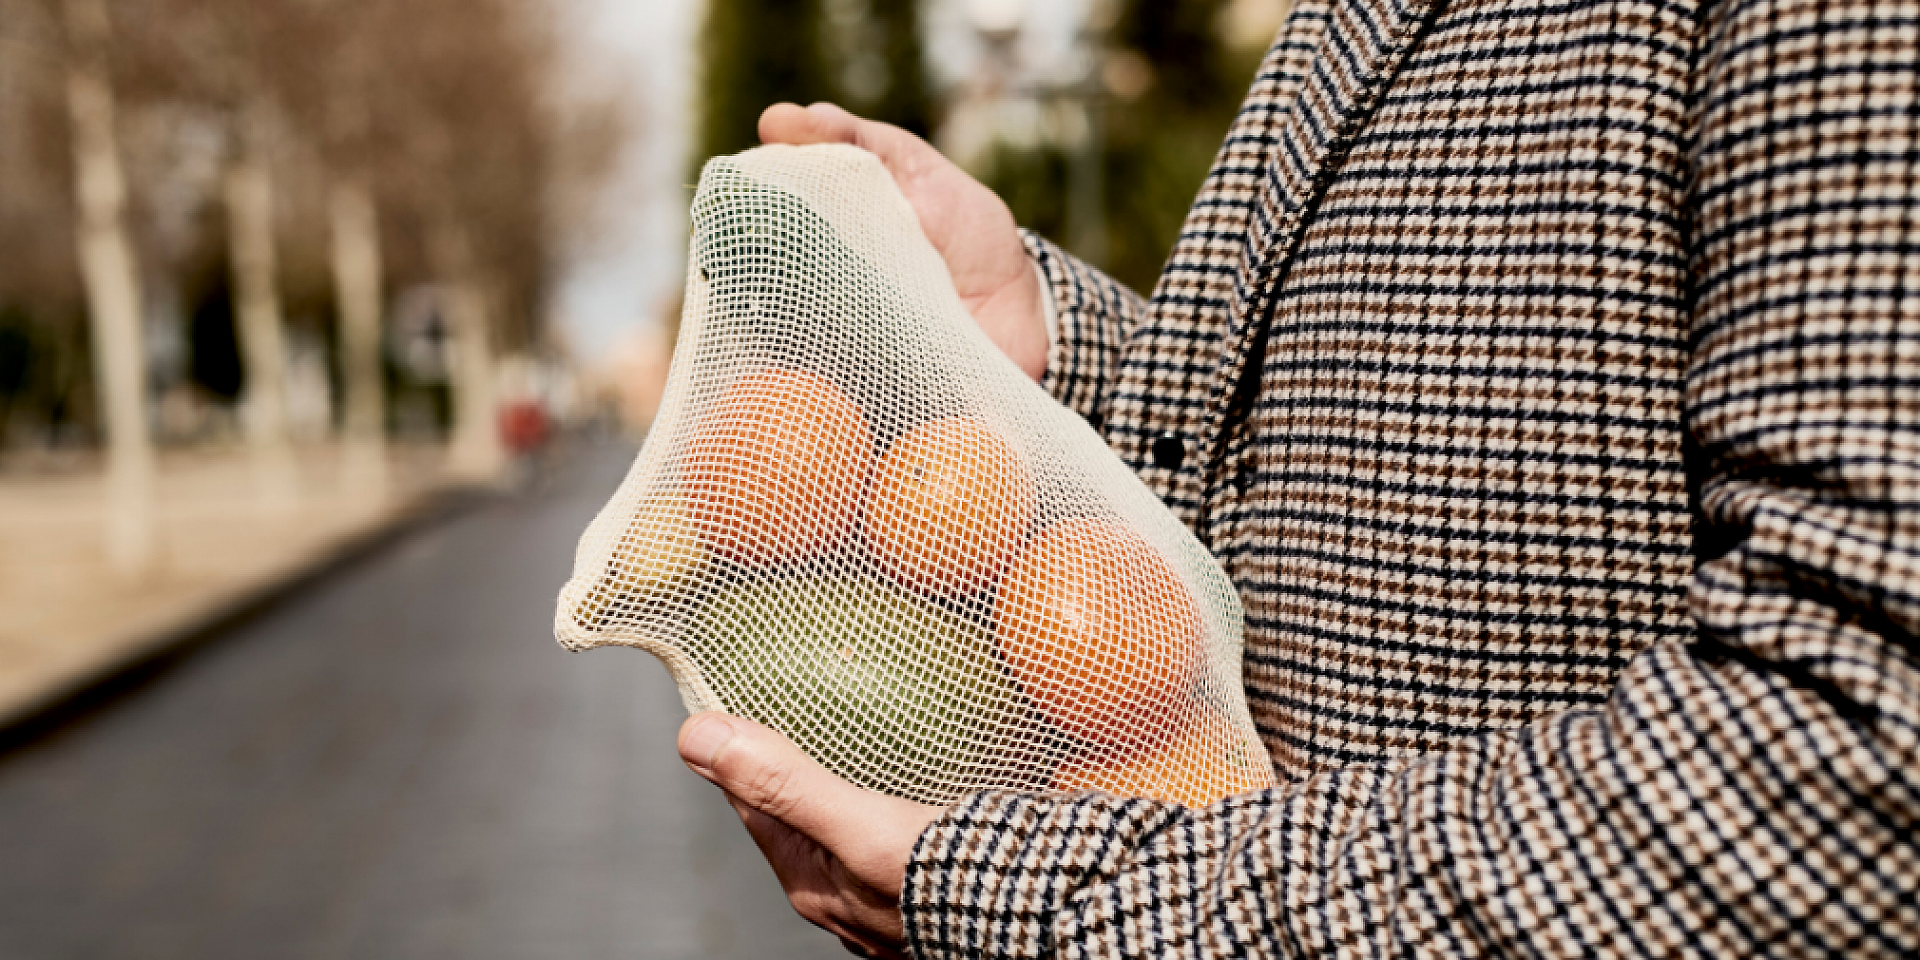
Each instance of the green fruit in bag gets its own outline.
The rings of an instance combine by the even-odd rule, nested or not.
[[[874,790],[901,784],[923,794],[958,796],[999,736],[1020,715],[1017,698],[994,656],[986,629],[871,578],[804,578],[746,585],[715,595],[701,614],[688,644],[731,711],[779,730],[834,773]]]

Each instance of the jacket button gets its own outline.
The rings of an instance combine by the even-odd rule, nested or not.
[[[1159,467],[1170,470],[1177,470],[1184,461],[1186,453],[1184,441],[1178,435],[1171,433],[1163,433],[1152,440],[1151,451],[1154,463]]]
[[[1250,463],[1240,467],[1234,474],[1231,481],[1232,486],[1237,493],[1245,496],[1254,484],[1256,471]]]

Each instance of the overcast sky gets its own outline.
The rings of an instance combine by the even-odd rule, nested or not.
[[[560,285],[554,315],[578,358],[591,365],[633,338],[657,330],[661,305],[677,292],[683,281],[690,139],[689,123],[695,71],[692,49],[701,14],[702,0],[567,0],[571,20],[563,26],[583,77],[631,84],[640,115],[624,169],[606,194],[609,227],[590,256],[571,266]],[[1085,0],[927,0],[925,19],[930,57],[937,79],[961,76],[971,64],[975,43],[967,18],[972,7],[1014,6],[1026,9],[1025,45],[1037,61],[1066,46]]]

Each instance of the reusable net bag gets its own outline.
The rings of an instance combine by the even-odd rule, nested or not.
[[[607,644],[641,647],[666,663],[689,711],[724,710],[779,729],[830,770],[864,787],[934,804],[989,786],[1031,792],[1090,788],[1198,805],[1272,784],[1270,764],[1240,694],[1241,612],[1235,591],[1210,554],[1077,416],[1054,400],[1001,354],[973,322],[911,208],[876,157],[850,146],[767,147],[707,163],[693,204],[690,262],[680,337],[655,427],[623,484],[581,538],[573,576],[559,596],[555,636],[571,651]]]

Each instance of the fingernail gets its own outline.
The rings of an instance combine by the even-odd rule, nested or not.
[[[684,739],[681,751],[684,760],[700,771],[710,770],[713,759],[719,748],[735,736],[735,731],[724,719],[717,717],[706,717],[696,721]]]

